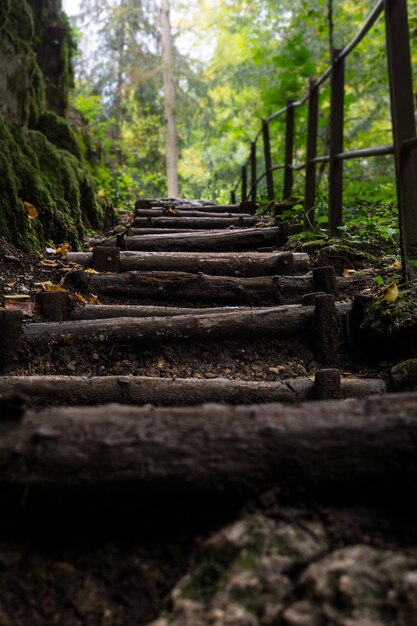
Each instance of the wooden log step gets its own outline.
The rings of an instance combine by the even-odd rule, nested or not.
[[[238,213],[238,214],[230,212],[218,213],[214,213],[209,211],[190,209],[192,210],[175,209],[173,213],[167,215],[167,209],[160,207],[156,207],[151,209],[138,209],[135,213],[136,218],[159,217],[165,217],[170,218],[172,217],[183,218],[187,217],[219,219],[226,218],[233,219],[246,218],[250,218],[252,217],[250,213]]]
[[[229,275],[252,276],[299,273],[308,271],[309,265],[309,256],[304,253],[277,252],[273,253],[213,253],[183,252],[149,252],[121,251],[120,256],[120,271],[178,271],[194,273],[201,272],[212,275]],[[92,253],[69,253],[64,260],[68,262],[73,262],[88,267],[94,267]]]
[[[281,242],[279,226],[269,228],[259,228],[236,230],[227,230],[220,232],[209,232],[197,233],[187,232],[174,235],[150,235],[125,237],[125,250],[160,251],[196,251],[200,252],[207,251],[233,251],[248,250],[270,245],[279,245]]]
[[[158,200],[150,200],[146,203],[139,199],[135,204],[135,212],[142,210],[167,209],[171,207],[177,210],[182,210],[202,212],[207,212],[211,214],[226,213],[224,212],[235,214],[252,214],[256,211],[256,206],[254,203],[250,202],[241,203],[236,205],[218,205],[207,203],[203,203],[198,205],[195,203],[183,203],[172,200],[160,199]]]
[[[134,405],[174,406],[195,405],[211,402],[234,404],[246,404],[277,402],[292,403],[316,399],[315,383],[307,377],[274,382],[233,380],[224,378],[210,379],[186,379],[156,378],[141,376],[106,376],[98,377],[76,376],[28,376],[22,377],[0,376],[0,394],[21,393],[29,398],[31,406],[77,406],[106,404],[112,402]],[[340,393],[337,397],[362,397],[366,395],[380,394],[386,391],[385,383],[380,379],[345,378],[341,380]]]
[[[259,220],[255,217],[203,217],[199,218],[195,217],[175,217],[139,217],[135,218],[132,224],[134,228],[175,228],[190,231],[194,229],[219,229],[231,227],[237,227],[246,228],[255,226]]]
[[[163,234],[167,235],[176,234],[180,234],[184,233],[184,229],[174,228],[137,228],[129,227],[126,231],[127,236],[138,236],[154,234],[157,235]],[[207,232],[207,229],[193,229],[192,233],[197,232]]]
[[[303,295],[316,291],[312,275],[239,277],[233,276],[213,276],[200,273],[196,274],[170,271],[140,272],[133,271],[120,274],[92,274],[84,273],[82,277],[83,285],[92,292],[110,297],[164,300],[219,303],[233,305],[265,305],[271,303],[299,303]],[[338,277],[337,282],[342,293],[357,282],[353,277],[346,278]],[[68,273],[66,279],[65,285],[70,286],[74,280],[80,281],[79,273]]]
[[[19,419],[3,408],[0,441],[0,488],[17,490],[43,488],[53,497],[63,489],[82,488],[93,495],[107,488],[115,493],[126,487],[138,502],[148,496],[163,498],[175,492],[176,497],[241,495],[245,497],[277,488],[285,494],[305,497],[307,493],[354,495],[359,500],[365,495],[375,497],[400,497],[407,491],[410,497],[417,485],[417,393],[405,393],[354,399],[316,402],[297,405],[271,404],[241,406],[209,405],[176,408],[134,407],[114,404],[97,407],[50,408],[39,411],[29,410]]]
[[[70,319],[76,320],[99,319],[106,319],[122,317],[135,317],[139,318],[148,317],[174,317],[180,315],[189,315],[214,314],[232,312],[240,312],[265,311],[277,308],[275,307],[239,307],[235,306],[227,307],[215,307],[199,308],[167,306],[139,305],[83,305],[75,308],[70,315]]]
[[[315,318],[315,307],[309,306],[288,305],[274,308],[254,310],[250,312],[230,311],[215,314],[181,315],[170,317],[93,319],[80,321],[66,321],[46,323],[31,323],[23,326],[23,339],[32,347],[41,347],[50,344],[72,344],[77,342],[99,344],[120,344],[135,345],[169,341],[202,341],[227,339],[234,340],[242,338],[251,339],[268,336],[277,337],[289,337],[302,333],[313,325]],[[338,317],[344,317],[350,309],[350,305],[339,303],[336,308]]]

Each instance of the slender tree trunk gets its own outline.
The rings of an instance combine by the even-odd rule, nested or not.
[[[170,17],[170,4],[169,0],[161,0],[160,7],[160,20],[162,39],[162,55],[163,75],[164,97],[164,109],[166,124],[166,164],[168,197],[178,197],[177,148],[176,114],[175,91],[173,76],[174,70],[174,64],[173,47]]]

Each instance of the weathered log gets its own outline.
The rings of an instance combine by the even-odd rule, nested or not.
[[[213,276],[200,273],[194,274],[182,272],[158,272],[125,272],[121,274],[86,274],[85,278],[90,291],[110,297],[149,298],[157,300],[162,300],[218,303],[234,305],[264,305],[272,303],[298,303],[304,294],[310,292],[313,286],[311,275],[242,277],[230,276]],[[350,278],[339,278],[341,287],[347,289],[352,283]],[[70,272],[65,280],[70,284],[72,277]]]
[[[203,217],[199,218],[193,217],[151,217],[135,218],[133,222],[133,227],[142,228],[170,228],[183,229],[189,231],[196,229],[218,229],[227,228],[231,226],[245,228],[255,226],[258,221],[257,217],[239,217],[230,218],[218,217]]]
[[[80,320],[95,319],[106,319],[122,317],[136,317],[140,318],[147,317],[172,317],[180,315],[213,314],[224,313],[233,311],[240,312],[249,312],[262,310],[264,311],[274,309],[277,307],[215,307],[199,308],[167,306],[139,305],[84,305],[74,309],[68,319]]]
[[[298,273],[308,271],[309,256],[304,253],[290,253],[286,252],[266,253],[237,253],[155,252],[145,252],[123,251],[120,257],[120,271],[178,271],[195,273],[200,272],[211,275],[229,275],[252,276],[283,274],[290,274],[294,271]],[[86,267],[90,266],[92,260],[91,253],[70,253],[65,257],[65,261],[78,263]]]
[[[149,298],[154,300],[175,301],[205,302],[227,304],[243,304],[264,305],[270,303],[298,302],[303,294],[312,290],[312,276],[262,276],[256,277],[212,276],[200,273],[196,274],[181,272],[159,272],[125,272],[121,274],[87,274],[87,281],[90,291],[96,293],[110,297],[134,298],[138,299]],[[66,280],[71,281],[71,275],[68,274]]]
[[[150,235],[152,234],[157,235],[166,234],[164,235],[183,234],[185,229],[173,228],[137,228],[129,227],[125,233],[129,236],[136,236]],[[208,232],[204,229],[193,229],[192,233],[199,232]]]
[[[376,396],[360,400],[327,401],[295,405],[274,404],[239,406],[210,405],[178,408],[130,407],[114,404],[101,407],[50,408],[39,412],[29,410],[21,421],[2,420],[0,442],[1,487],[44,489],[83,488],[92,492],[104,487],[118,489],[130,487],[136,498],[145,496],[162,497],[175,491],[176,496],[237,494],[245,496],[274,488],[293,494],[333,490],[339,494],[345,490],[360,497],[365,493],[375,496],[378,491],[386,499],[388,494],[396,496],[407,489],[410,494],[417,484],[417,393]]]
[[[236,230],[227,230],[220,232],[184,233],[169,235],[150,235],[125,237],[126,250],[171,251],[196,251],[200,252],[207,251],[234,251],[256,249],[263,246],[279,244],[279,228],[274,227],[270,228],[260,228]]]
[[[79,342],[122,344],[141,344],[171,341],[238,339],[242,338],[249,339],[268,336],[279,337],[288,337],[301,333],[310,327],[314,317],[314,307],[303,307],[295,305],[290,305],[270,309],[247,312],[231,311],[217,314],[183,315],[167,318],[116,318],[96,320],[70,321],[55,323],[31,323],[24,327],[23,336],[30,345],[39,346],[55,343],[69,344]],[[341,304],[337,307],[340,315],[345,315],[350,305]]]
[[[234,213],[232,212],[214,213],[210,211],[191,209],[190,210],[176,209],[174,214],[167,214],[167,210],[161,207],[157,207],[150,209],[139,209],[135,212],[135,216],[139,218],[154,217],[188,217],[188,218],[192,217],[201,218],[205,217],[217,219],[226,218],[238,219],[241,217],[253,217],[248,213]]]
[[[198,205],[194,203],[181,203],[174,201],[159,201],[152,200],[147,203],[140,201],[135,202],[135,211],[144,210],[152,210],[166,208],[173,208],[176,210],[180,210],[208,212],[212,214],[222,213],[226,212],[234,214],[253,214],[257,208],[255,204],[251,202],[242,203],[237,205],[218,205],[206,203]]]
[[[0,380],[0,394],[13,392],[23,394],[28,397],[32,406],[93,405],[114,402],[133,405],[150,404],[157,406],[195,405],[210,402],[218,402],[232,404],[244,404],[278,402],[290,403],[316,399],[316,384],[308,378],[299,378],[276,382],[232,380],[224,378],[210,379],[182,379],[142,377],[138,376],[105,376],[101,377],[73,376],[27,376],[23,377],[3,376]],[[342,379],[337,397],[354,397],[384,393],[386,389],[383,381],[379,379],[352,379]]]

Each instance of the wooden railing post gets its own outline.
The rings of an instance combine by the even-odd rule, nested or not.
[[[305,183],[304,206],[304,230],[312,230],[315,225],[315,221],[314,208],[316,192],[316,164],[311,162],[317,155],[318,110],[319,96],[319,90],[315,81],[311,79],[309,85],[308,114],[307,142],[306,147],[306,172]]]
[[[242,202],[246,202],[248,198],[247,195],[247,167],[246,165],[242,167],[241,190],[241,200]]]
[[[293,185],[293,172],[292,168],[293,160],[294,134],[294,116],[295,110],[292,101],[287,102],[286,122],[285,145],[285,163],[283,189],[283,199],[291,198]]]
[[[232,190],[230,194],[230,203],[231,205],[235,205],[236,203],[236,194],[235,190]]]
[[[331,236],[336,236],[338,233],[338,227],[342,225],[343,217],[342,213],[343,199],[343,161],[335,158],[337,154],[343,152],[344,110],[344,59],[338,59],[341,50],[333,49],[332,54],[331,95],[330,128],[329,154],[330,158],[329,167],[329,231]]]
[[[413,88],[409,34],[407,7],[407,0],[385,0],[385,15],[387,50],[394,149],[401,244],[405,278],[410,278],[416,271],[406,264],[408,260],[417,260],[417,151],[410,152],[402,157],[401,148],[403,141],[416,137],[416,127],[413,94]]]
[[[266,176],[267,196],[269,201],[274,201],[275,198],[273,178],[271,153],[270,142],[269,125],[268,121],[264,120],[262,122],[262,128],[263,142],[264,152],[265,170]]]
[[[251,142],[250,160],[251,180],[251,187],[250,196],[252,202],[256,202],[257,190],[257,165],[256,146],[256,142]]]

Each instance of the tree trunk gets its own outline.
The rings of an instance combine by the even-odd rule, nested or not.
[[[28,411],[20,422],[2,415],[0,446],[0,485],[19,489],[40,487],[51,490],[81,487],[92,493],[104,487],[113,488],[117,494],[123,487],[130,488],[136,499],[150,496],[162,498],[174,493],[176,497],[203,495],[217,497],[228,495],[248,496],[278,487],[284,494],[297,495],[321,491],[332,491],[337,495],[374,496],[379,492],[386,502],[389,493],[397,498],[400,493],[413,493],[417,485],[417,393],[369,397],[362,400],[346,400],[309,403],[296,406],[277,404],[238,406],[209,405],[177,408],[127,407],[113,404],[101,407],[49,409],[38,412]]]
[[[166,125],[166,161],[167,183],[167,191],[169,197],[177,198],[179,194],[178,185],[177,160],[177,139],[176,116],[175,90],[174,79],[174,56],[170,17],[170,5],[169,0],[161,0],[160,7],[160,19],[162,46],[162,62],[163,78],[164,100],[164,110]]]

